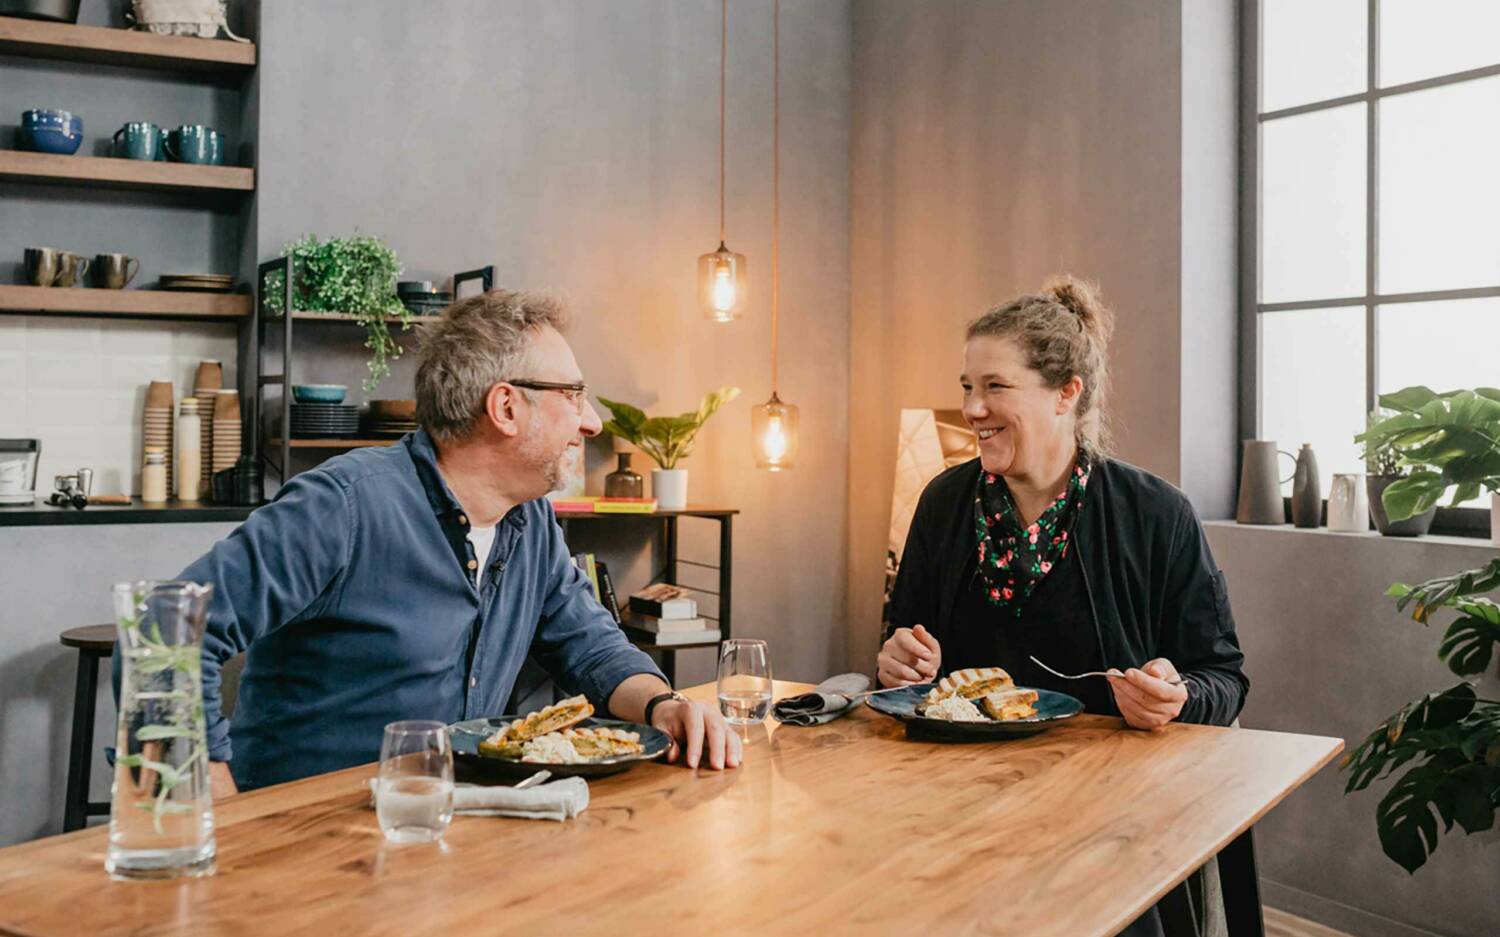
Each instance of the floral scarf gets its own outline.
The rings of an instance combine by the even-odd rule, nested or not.
[[[1092,466],[1087,454],[1080,450],[1067,486],[1033,523],[1023,529],[1018,512],[1008,487],[1000,476],[981,471],[975,501],[975,521],[978,544],[978,571],[983,580],[985,595],[994,606],[1011,609],[1019,618],[1024,604],[1055,564],[1066,556],[1071,532],[1081,509]]]

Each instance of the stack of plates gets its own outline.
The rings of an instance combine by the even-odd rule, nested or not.
[[[212,428],[212,451],[213,473],[234,467],[241,452],[241,416],[237,391],[230,389],[221,389],[216,392],[215,407]]]
[[[371,420],[368,424],[368,432],[375,435],[384,436],[388,435],[399,436],[416,431],[419,425],[415,422],[404,422],[380,420]]]
[[[354,437],[359,432],[359,408],[355,405],[319,403],[292,403],[291,408],[291,437],[296,438]]]
[[[370,400],[366,426],[369,433],[377,435],[402,435],[415,431],[418,425],[415,418],[415,399],[403,400]]]
[[[143,424],[143,449],[149,447],[159,448],[164,453],[167,473],[167,489],[169,493],[175,492],[173,437],[174,433],[173,390],[171,382],[153,382],[147,392]]]
[[[453,302],[453,293],[434,289],[433,281],[402,281],[397,284],[397,294],[400,301],[415,315],[437,315]]]
[[[188,275],[161,275],[159,287],[165,290],[181,290],[227,292],[234,288],[235,279],[232,275],[212,274],[192,274]]]

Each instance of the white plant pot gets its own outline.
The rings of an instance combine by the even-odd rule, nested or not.
[[[684,469],[656,469],[651,472],[653,497],[657,500],[659,509],[672,510],[685,509],[687,505],[688,471]]]
[[[1493,492],[1491,495],[1491,526],[1492,544],[1500,547],[1500,492]]]

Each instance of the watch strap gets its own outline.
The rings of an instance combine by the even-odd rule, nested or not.
[[[671,690],[657,695],[648,700],[644,708],[644,722],[648,725],[652,725],[651,718],[657,705],[668,700],[686,700],[683,696],[675,690]]]

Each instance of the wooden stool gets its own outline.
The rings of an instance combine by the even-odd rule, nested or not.
[[[109,802],[89,802],[89,794],[99,662],[112,656],[117,638],[116,627],[112,625],[93,625],[70,629],[60,634],[60,644],[79,650],[71,741],[65,800],[64,832],[84,828],[88,816],[107,815],[110,810]]]

